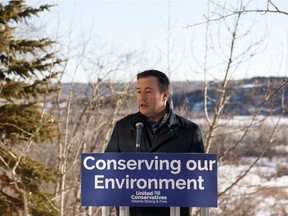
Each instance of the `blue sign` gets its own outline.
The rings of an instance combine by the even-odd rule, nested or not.
[[[81,160],[82,161],[81,168],[81,202],[82,206],[139,206],[170,207],[174,206],[185,207],[217,207],[217,154],[172,153],[161,153],[157,154],[145,153],[83,153]]]

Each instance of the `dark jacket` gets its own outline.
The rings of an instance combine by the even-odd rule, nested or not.
[[[153,135],[146,125],[147,118],[139,112],[127,116],[117,122],[114,128],[112,135],[105,152],[135,152],[136,135],[136,131],[135,124],[140,121],[144,123],[144,127],[142,133],[141,152],[149,152],[182,153],[204,153],[204,150],[201,133],[198,125],[178,115],[173,112],[171,112],[170,116],[166,123],[161,126],[157,130]]]
[[[135,152],[136,148],[136,131],[135,124],[138,122],[144,122],[143,132],[142,130],[141,152],[161,153],[204,153],[204,150],[201,133],[198,125],[176,114],[170,109],[170,115],[167,121],[162,125],[153,134],[148,127],[147,118],[139,112],[134,114],[129,115],[118,121],[115,126],[112,135],[105,152]],[[170,212],[170,208],[166,207],[130,207],[130,215],[133,216],[169,216]],[[181,208],[181,216],[189,216],[189,208]]]

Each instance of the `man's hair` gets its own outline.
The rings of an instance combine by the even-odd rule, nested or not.
[[[169,90],[170,83],[169,79],[166,75],[166,74],[160,71],[156,70],[147,70],[137,74],[137,79],[146,77],[153,76],[157,78],[159,84],[159,88],[161,93],[167,90]]]

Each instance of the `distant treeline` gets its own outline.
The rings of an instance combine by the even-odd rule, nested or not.
[[[256,114],[261,115],[279,115],[281,114],[288,115],[285,104],[288,94],[286,88],[288,80],[283,77],[252,77],[254,78],[239,80],[230,80],[228,86],[225,90],[225,94],[228,101],[227,105],[223,111],[222,115],[252,115]],[[173,100],[174,108],[184,108],[196,114],[202,114],[204,109],[204,84],[200,81],[179,81],[175,82],[172,82],[173,92],[171,99]],[[98,83],[94,84],[74,83],[74,94],[86,96],[92,93],[93,86],[96,85],[102,86],[99,89],[101,95],[109,99],[109,101],[113,103],[113,97],[111,89],[111,85],[115,90],[120,91],[129,85],[128,92],[133,94],[135,91],[135,83]],[[222,83],[219,81],[208,81],[207,102],[207,108],[210,113],[214,111],[215,102],[219,96]],[[62,83],[62,95],[67,95],[72,83]]]

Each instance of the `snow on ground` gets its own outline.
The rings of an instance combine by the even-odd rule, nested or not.
[[[239,153],[235,148],[235,154],[250,153],[250,157],[244,155],[237,161],[223,161],[218,163],[218,192],[220,194],[232,185],[234,186],[218,198],[218,208],[211,209],[210,214],[212,216],[217,215],[246,216],[288,216],[288,210],[288,132],[288,117],[270,116],[258,116],[254,118],[251,116],[223,116],[217,123],[217,129],[214,136],[220,135],[224,137],[220,141],[220,147],[215,149],[227,148],[232,142],[232,146],[237,139],[241,138],[244,133],[246,139],[242,139],[238,146]],[[271,141],[271,147],[267,151],[267,157],[262,158],[246,173],[249,168],[256,160],[252,153],[244,148],[249,148],[254,149],[250,146],[255,144],[255,148],[259,148],[260,153],[263,146]],[[206,119],[200,118],[195,120],[201,127],[204,132],[209,130]],[[245,175],[241,180],[237,181],[244,173]],[[248,127],[248,133],[244,132]],[[264,142],[262,147],[261,142]]]
[[[230,198],[232,203],[234,199],[243,199],[243,197],[248,197],[254,201],[257,205],[253,207],[256,212],[252,215],[259,216],[286,215],[288,212],[288,175],[286,170],[286,175],[279,176],[279,167],[283,167],[288,169],[287,165],[288,163],[288,158],[283,157],[276,158],[262,158],[238,183],[230,190],[225,194]],[[244,158],[237,164],[219,164],[218,171],[218,190],[220,193],[223,191],[236,181],[240,176],[246,172],[250,165],[257,158],[253,158]],[[216,212],[220,213],[221,209],[217,209]],[[279,211],[285,212],[282,215]],[[221,208],[221,206],[217,207]]]

